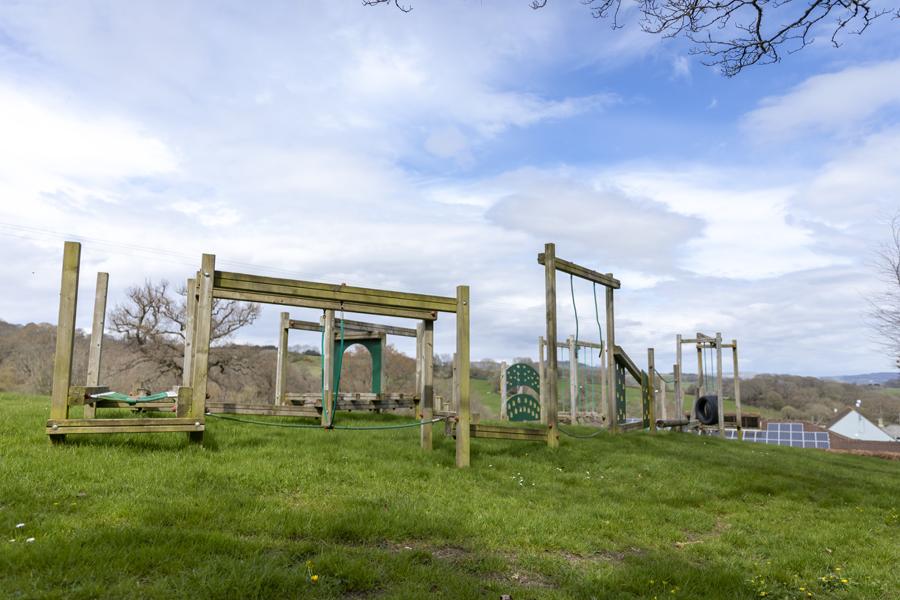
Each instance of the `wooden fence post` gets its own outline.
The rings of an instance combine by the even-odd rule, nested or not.
[[[324,312],[324,324],[323,328],[324,340],[322,361],[323,365],[323,391],[321,421],[323,427],[332,427],[336,405],[334,394],[334,367],[335,363],[334,348],[334,310],[327,308]]]
[[[610,287],[606,287],[606,310],[607,382],[608,386],[607,401],[608,401],[607,410],[609,417],[609,427],[610,431],[615,432],[619,430],[616,409],[616,376],[615,353],[614,308],[614,290]]]
[[[184,344],[182,378],[182,387],[192,387],[195,328],[196,330],[196,311],[198,294],[199,272],[197,278],[188,278],[186,285],[186,311],[184,329]]]
[[[682,347],[683,343],[681,334],[676,334],[676,360],[674,368],[673,366],[674,389],[676,412],[675,418],[682,419],[684,412],[684,400],[682,382]]]
[[[275,396],[274,403],[277,406],[285,405],[286,383],[288,364],[288,348],[290,325],[290,314],[287,312],[280,312],[279,332],[276,362]]]
[[[213,282],[215,271],[215,255],[203,254],[201,269],[198,276],[199,282],[199,292],[195,314],[192,370],[191,383],[192,391],[190,416],[202,424],[204,418],[205,404],[207,397],[209,355],[212,331]],[[189,439],[193,442],[202,442],[203,431],[189,433]]]
[[[736,339],[732,339],[733,368],[734,388],[734,395],[736,407],[737,429],[739,439],[743,440],[744,436],[744,433],[742,425],[742,412],[740,388],[739,363],[738,360],[738,344]]]
[[[507,403],[508,398],[507,379],[507,363],[501,360],[500,367],[500,420],[508,420]]]
[[[419,321],[416,326],[415,357],[415,385],[416,392],[419,396],[419,401],[415,406],[415,417],[421,420],[423,413],[422,405],[424,401],[424,359],[423,344],[425,325],[425,321]]]
[[[421,354],[421,370],[420,379],[421,383],[420,394],[421,420],[430,421],[434,415],[433,408],[434,404],[433,379],[433,341],[434,321],[425,321],[420,324],[422,331]],[[420,427],[421,434],[420,438],[422,450],[431,450],[433,441],[432,423],[426,423]]]
[[[97,274],[97,278],[88,363],[86,381],[85,385],[93,387],[99,386],[102,357],[102,351],[108,290],[109,274],[101,272]],[[96,413],[96,405],[84,403],[83,418],[94,418]]]
[[[547,411],[547,442],[549,447],[559,447],[558,423],[558,364],[557,331],[556,278],[556,267],[555,244],[548,242],[545,246],[545,284],[547,363],[546,371]]]
[[[470,408],[470,301],[468,286],[457,286],[456,332],[459,399],[459,410],[457,415],[456,442],[456,467],[461,468],[470,466],[470,425],[471,421]]]
[[[722,334],[717,331],[715,340],[716,356],[716,380],[718,413],[718,426],[720,437],[724,440],[725,434],[724,395],[723,384],[722,345]]]
[[[60,293],[60,297],[51,399],[50,419],[59,420],[68,419],[68,392],[71,385],[78,289],[80,266],[80,257],[81,247],[80,243],[66,241],[64,247]],[[50,434],[50,440],[55,443],[64,441],[66,436]]]

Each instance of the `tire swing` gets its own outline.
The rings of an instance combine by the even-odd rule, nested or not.
[[[694,405],[694,413],[698,421],[704,425],[714,425],[718,423],[719,416],[718,411],[718,396],[721,390],[716,390],[715,394],[705,394],[697,398]],[[708,359],[704,363],[704,381],[713,381],[711,369],[712,352],[710,350]],[[707,368],[709,368],[709,372],[707,374]]]
[[[694,413],[701,424],[706,425],[713,425],[718,423],[718,396],[714,394],[710,394],[699,397],[696,401],[694,407]]]

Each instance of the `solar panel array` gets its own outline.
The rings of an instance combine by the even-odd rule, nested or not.
[[[828,432],[817,431],[813,432],[803,431],[803,423],[767,423],[767,430],[744,430],[744,441],[794,447],[828,449],[830,445]],[[725,433],[727,439],[736,439],[737,431],[729,428]]]

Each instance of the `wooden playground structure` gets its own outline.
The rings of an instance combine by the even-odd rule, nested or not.
[[[537,258],[545,273],[546,333],[540,339],[538,369],[520,363],[501,370],[502,418],[522,425],[478,423],[471,413],[470,380],[470,309],[468,285],[457,285],[455,296],[437,296],[263,276],[217,270],[215,254],[203,254],[198,273],[188,280],[182,385],[161,394],[134,397],[109,390],[99,382],[108,282],[108,274],[98,273],[86,383],[73,386],[72,374],[81,244],[67,241],[64,247],[58,326],[50,416],[45,429],[52,443],[63,442],[68,434],[186,432],[191,442],[202,442],[207,417],[229,414],[317,418],[320,424],[296,426],[328,429],[367,429],[335,425],[336,411],[404,409],[414,411],[417,421],[406,426],[419,426],[421,449],[432,449],[433,424],[445,419],[445,432],[455,438],[456,467],[469,466],[471,437],[542,442],[553,448],[559,445],[559,433],[583,438],[559,428],[559,422],[604,424],[608,430],[657,429],[656,414],[661,414],[660,426],[676,426],[666,421],[666,382],[656,369],[653,348],[648,349],[648,369],[642,370],[615,341],[614,291],[622,285],[611,273],[601,273],[555,256],[555,245],[549,242]],[[275,392],[272,404],[241,404],[213,400],[207,394],[213,303],[218,299],[317,309],[324,311],[320,322],[293,320],[288,312],[280,313]],[[564,343],[558,340],[556,279],[559,272],[592,283],[597,324],[601,334],[596,285],[605,289],[605,338],[595,343],[571,335]],[[288,337],[291,329],[319,332],[322,337],[322,391],[309,393],[287,391]],[[695,343],[698,351],[699,390],[708,391],[708,377],[703,376],[703,350],[716,350],[719,431],[723,431],[721,350],[727,347],[733,349],[738,428],[741,420],[736,341],[723,345],[720,333],[713,337],[698,333],[695,339],[678,338],[674,396],[679,409],[684,402],[681,374],[681,345]],[[413,394],[384,392],[384,357],[387,335],[416,338],[416,388]],[[436,409],[434,389],[434,327],[440,313],[454,314],[456,350],[454,354],[452,400]],[[346,393],[339,390],[343,351],[356,343],[367,347],[372,358],[372,384],[370,393]],[[597,353],[599,365],[588,369],[599,377],[599,401],[584,402],[584,390],[579,388],[579,352]],[[97,408],[135,408],[173,412],[169,416],[97,418]],[[626,420],[626,373],[639,383],[641,391],[641,417]],[[344,313],[358,313],[416,320],[416,329],[344,319]],[[559,410],[559,349],[569,350],[569,395],[566,410]],[[72,406],[84,406],[82,418],[69,418]]]
[[[674,368],[676,405],[689,416],[689,422],[701,428],[714,426],[720,436],[725,436],[726,422],[731,422],[736,428],[738,437],[743,440],[743,430],[748,421],[742,413],[740,386],[738,351],[738,343],[736,339],[724,344],[721,332],[717,332],[715,336],[710,336],[698,331],[693,338],[684,338],[680,333],[676,337],[676,364]],[[696,349],[697,363],[697,386],[696,401],[687,409],[684,405],[683,360],[683,345],[694,345]],[[732,372],[735,408],[735,415],[726,415],[724,407],[723,370],[723,349],[732,349]],[[710,402],[715,404],[715,411],[705,411],[709,417],[714,417],[714,423],[702,415],[698,416],[698,408],[706,408]],[[758,416],[754,420],[758,427]],[[709,357],[704,361],[704,353]]]

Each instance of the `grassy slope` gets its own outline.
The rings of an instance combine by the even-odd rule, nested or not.
[[[74,438],[62,447],[50,447],[41,426],[48,413],[48,399],[0,394],[0,530],[0,596],[41,598],[146,597],[339,597],[350,594],[418,598],[428,595],[450,598],[512,597],[713,598],[795,598],[895,598],[900,585],[900,515],[900,463],[807,450],[742,444],[679,434],[632,434],[562,441],[558,452],[533,443],[473,440],[473,468],[462,471],[453,468],[453,443],[438,433],[432,454],[418,451],[416,429],[358,432],[266,428],[210,419],[205,448],[188,447],[182,434]],[[372,416],[362,421],[392,421],[391,416]],[[308,580],[307,560],[319,582]]]

